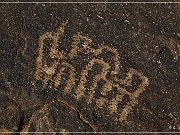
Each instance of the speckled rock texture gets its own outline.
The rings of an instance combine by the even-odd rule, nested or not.
[[[138,4],[112,3],[41,3],[1,3],[0,6],[0,132],[20,132],[25,135],[29,132],[52,132],[48,134],[56,134],[54,132],[63,132],[64,135],[68,132],[179,132],[180,130],[180,68],[179,58],[180,54],[180,3],[145,3]]]

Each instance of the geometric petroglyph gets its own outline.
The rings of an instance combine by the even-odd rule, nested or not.
[[[62,50],[59,50],[59,42],[62,37],[64,33],[67,22],[65,22],[54,32],[47,32],[40,36],[39,40],[38,55],[36,62],[36,69],[35,76],[36,80],[41,80],[44,84],[48,84],[48,81],[51,81],[50,87],[57,89],[61,83],[63,78],[64,74],[68,73],[68,77],[64,86],[64,94],[73,94],[74,98],[78,100],[83,100],[83,97],[85,97],[88,104],[94,102],[96,103],[96,107],[100,109],[106,107],[109,114],[117,114],[117,120],[121,122],[127,120],[127,116],[133,108],[138,102],[138,98],[143,91],[145,90],[149,83],[148,77],[144,76],[142,72],[131,68],[127,73],[125,79],[119,79],[120,67],[121,67],[120,58],[118,51],[114,48],[109,46],[104,43],[96,46],[92,39],[79,33],[75,34],[72,38],[72,42],[70,51],[66,52]],[[80,73],[80,77],[78,82],[76,82],[76,71],[75,67],[71,64],[67,62],[72,60],[78,57],[78,55],[83,53],[83,54],[91,56],[88,62],[85,66],[84,64]],[[133,80],[133,76],[138,76],[140,82],[133,92],[129,92],[127,88],[121,87],[124,85],[131,86]],[[105,82],[101,89],[101,97],[95,99],[94,96],[96,92],[98,84],[101,80]],[[126,104],[121,111],[118,108],[118,104],[122,101],[125,96],[128,96],[130,100]],[[47,40],[50,40],[50,47],[49,51],[48,56],[44,56],[44,49],[46,46],[45,44]],[[110,100],[107,98],[108,94],[115,88],[116,90],[116,95]],[[90,75],[93,68],[96,66],[99,66],[100,68],[98,73],[94,75]],[[111,54],[110,57],[111,60],[107,61],[105,57],[103,57],[103,53]],[[91,85],[87,87],[87,83],[89,80],[89,75],[92,79]],[[71,91],[76,85],[75,91]]]

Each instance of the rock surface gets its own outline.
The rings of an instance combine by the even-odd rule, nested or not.
[[[180,48],[180,4],[171,4],[107,4],[103,3],[99,4],[83,4],[79,3],[57,4],[38,3],[26,4],[5,4],[0,3],[0,69],[0,131],[3,132],[28,132],[65,132],[97,132],[176,132],[180,131],[180,106],[179,102],[180,98],[179,72],[180,68],[179,64]]]

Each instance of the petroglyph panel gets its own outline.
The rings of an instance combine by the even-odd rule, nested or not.
[[[1,62],[0,71],[0,132],[21,132],[26,129],[27,132],[36,131],[55,131],[60,132],[83,131],[88,132],[95,128],[99,132],[105,131],[110,132],[178,132],[180,123],[179,98],[179,75],[180,31],[179,25],[180,20],[179,13],[180,6],[176,3],[132,4],[122,4],[94,3],[90,4],[82,3],[22,3],[0,3],[0,58]],[[61,104],[58,100],[62,100],[74,108],[74,112]],[[79,120],[79,124],[75,123]]]
[[[104,43],[97,45],[90,38],[79,33],[75,34],[72,38],[71,48],[68,53],[58,49],[59,44],[58,43],[64,33],[66,26],[68,22],[64,22],[55,32],[46,32],[40,36],[39,41],[38,56],[36,62],[36,71],[35,76],[36,80],[40,80],[51,88],[58,90],[58,88],[61,84],[61,81],[65,74],[69,75],[66,79],[66,84],[64,84],[64,94],[69,95],[73,95],[74,99],[78,101],[84,101],[88,104],[96,103],[96,108],[100,109],[106,107],[109,114],[116,114],[117,118],[116,118],[119,122],[126,121],[128,117],[128,115],[133,109],[136,104],[138,104],[138,99],[140,95],[146,88],[149,84],[149,80],[142,72],[132,68],[129,69],[124,79],[121,79],[120,73],[121,71],[120,67],[123,66],[120,62],[120,56],[118,52],[115,48],[111,47]],[[89,59],[90,58],[86,64],[82,66],[79,79],[76,76],[76,69],[73,65],[68,62],[76,58],[81,54],[89,55]],[[131,92],[123,86],[131,86],[134,76],[138,76],[140,82],[136,88]],[[46,59],[43,54],[45,46],[45,39],[51,39],[49,54],[49,59]],[[94,95],[97,91],[97,86],[100,81],[104,81],[103,86],[99,89],[102,97],[95,98]],[[129,101],[123,106],[123,110],[118,108],[118,104],[122,102],[122,101],[125,96],[129,96]],[[111,94],[112,89],[116,89],[116,95],[112,99],[108,99],[109,92]],[[91,74],[91,71],[95,66],[99,66],[98,73],[94,74]],[[108,62],[106,54],[110,53],[111,58]],[[48,84],[48,81],[51,81],[51,84]],[[75,87],[74,91],[71,90]]]

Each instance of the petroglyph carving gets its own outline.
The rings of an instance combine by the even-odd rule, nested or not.
[[[45,34],[41,35],[39,39],[38,56],[36,62],[36,69],[35,78],[38,80],[42,80],[46,85],[47,83],[47,81],[51,79],[53,74],[55,73],[55,69],[56,69],[60,59],[65,59],[65,56],[63,52],[58,51],[58,42],[62,36],[64,32],[65,26],[67,23],[67,22],[62,24],[62,27],[59,27],[56,32],[46,32]],[[49,55],[50,55],[51,61],[49,65],[48,64],[47,60],[45,59],[44,54],[45,40],[48,40],[46,39],[51,39],[51,47]]]
[[[87,99],[88,101],[86,102],[90,103],[92,102],[93,94],[95,93],[95,89],[97,86],[98,81],[102,80],[100,79],[106,80],[106,75],[109,68],[109,65],[102,60],[92,59],[86,67],[81,73],[81,78],[79,84],[75,93],[76,93],[75,98],[79,100],[82,96],[86,96],[84,94],[85,89],[85,85],[86,81],[88,81],[87,79],[88,71],[91,70],[92,66],[95,64],[100,64],[98,65],[102,66],[102,68],[101,72],[97,75],[95,75],[93,79],[93,83],[89,90]]]
[[[117,114],[117,119],[121,122],[126,120],[129,113],[138,102],[138,98],[143,91],[145,90],[149,83],[148,78],[144,76],[142,72],[136,70],[131,68],[127,73],[125,79],[119,79],[120,67],[121,67],[119,53],[115,48],[110,47],[104,43],[95,46],[95,44],[92,39],[89,38],[78,33],[73,36],[71,48],[69,52],[65,52],[58,50],[58,42],[62,36],[67,22],[62,24],[56,32],[48,32],[40,36],[39,43],[37,62],[35,77],[36,79],[41,81],[46,84],[50,80],[53,82],[51,86],[54,88],[58,88],[61,82],[62,78],[68,68],[68,78],[64,87],[64,94],[71,94],[70,92],[74,86],[77,86],[73,92],[74,94],[74,98],[79,101],[84,99],[81,97],[85,97],[88,104],[95,102],[97,108],[101,109],[105,106],[110,114]],[[88,64],[84,65],[80,73],[80,77],[78,82],[76,82],[76,70],[73,65],[67,62],[67,60],[71,60],[78,57],[81,54],[85,54],[90,56]],[[51,63],[48,66],[47,62],[48,63],[45,59],[43,53],[43,49],[45,45],[45,39],[49,38],[52,39],[50,52],[49,55]],[[133,76],[138,76],[140,82],[133,92],[129,92],[125,86],[131,86],[133,80]],[[94,94],[96,93],[96,89],[100,81],[104,81],[104,83],[101,87],[100,92],[103,97],[94,98]],[[118,109],[118,104],[122,102],[122,101],[125,96],[128,96],[129,100],[123,107],[123,109]],[[93,75],[90,73],[95,65],[100,66],[100,70],[97,74]],[[116,95],[112,99],[108,99],[108,95],[111,94],[112,89],[116,89]],[[111,60],[106,60],[108,56],[102,55],[107,53],[110,53]],[[89,87],[87,84],[89,80],[89,76],[91,76],[92,80]]]
[[[53,85],[56,89],[60,84],[61,78],[64,73],[65,73],[65,69],[68,68],[69,70],[68,69],[69,73],[69,78],[67,80],[66,85],[64,89],[64,93],[66,94],[69,93],[72,88],[75,84],[75,71],[74,67],[70,64],[66,62],[61,62],[61,65],[59,65],[63,67],[61,68],[60,68],[56,76],[55,75],[53,82],[54,80],[54,85]]]

